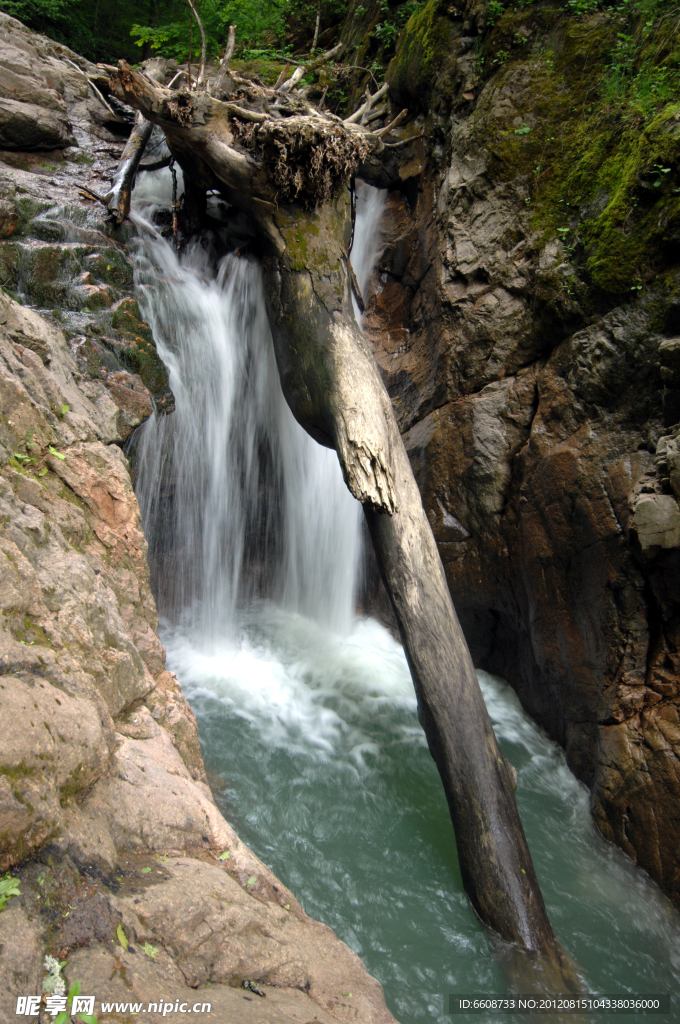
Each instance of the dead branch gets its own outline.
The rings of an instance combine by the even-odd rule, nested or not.
[[[372,106],[386,95],[389,87],[386,81],[381,88],[374,94],[370,97],[370,103],[368,98],[365,103],[355,111],[352,115],[345,119],[345,124],[359,123],[365,111]]]
[[[318,30],[322,23],[322,0],[318,0],[316,7],[316,24],[314,27],[314,37],[311,42],[312,51],[316,49],[316,44],[318,41]]]
[[[353,293],[357,303],[357,305],[361,313],[365,312],[366,306],[354,271],[349,257],[347,257],[347,265]]]
[[[385,104],[373,110],[369,114],[366,119],[366,125],[368,125],[374,121],[379,119],[387,115],[389,111],[389,104]]]
[[[179,78],[183,76],[189,78],[190,85],[192,80],[188,72],[180,69],[166,86],[169,90]]]
[[[290,63],[286,62],[285,66],[279,75],[274,86],[274,90],[278,91],[280,87],[286,79],[286,76],[290,67]]]
[[[218,93],[228,69],[234,51],[236,28],[233,24],[229,26],[228,40],[225,52],[216,77],[212,86],[208,84],[207,90],[210,95],[213,90]]]
[[[408,109],[405,108],[395,117],[393,121],[386,126],[375,133],[380,139],[386,136],[403,122],[408,117]]]
[[[110,113],[113,120],[117,122],[122,121],[119,115],[115,113],[102,94],[92,80],[91,76],[88,75],[70,59],[65,58],[66,62],[70,64],[72,67],[86,78],[88,84],[95,94],[97,98]]]
[[[233,103],[225,103],[224,106],[227,111],[239,119],[260,124],[268,120],[267,114],[245,108]]]
[[[139,163],[138,172],[147,172],[159,170],[169,166],[172,160],[172,156],[168,156],[151,163],[143,164]]]
[[[307,73],[313,72],[317,70],[336,56],[344,49],[344,43],[341,42],[331,49],[307,65],[302,65],[298,66],[289,79],[285,81],[279,86],[277,91],[283,94],[289,93]]]
[[[418,134],[394,143],[382,143],[383,147],[390,149],[397,149],[402,148],[415,141],[423,137],[424,132],[422,131]]]
[[[205,77],[206,49],[207,49],[204,29],[193,0],[186,0],[189,5],[198,25],[202,40],[201,49],[201,55],[198,76],[196,82],[196,88],[200,89],[203,85]]]

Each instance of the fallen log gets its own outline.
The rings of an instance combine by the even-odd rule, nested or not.
[[[121,62],[111,84],[114,93],[164,130],[169,148],[197,189],[217,189],[229,203],[250,213],[261,242],[269,318],[283,393],[297,421],[320,443],[336,450],[347,487],[362,504],[387,590],[395,612],[417,695],[420,718],[444,787],[455,832],[462,877],[468,895],[480,918],[504,939],[538,955],[566,985],[560,952],[549,922],[515,802],[511,772],[498,747],[463,634],[455,614],[439,555],[383,381],[351,308],[351,268],[347,256],[352,229],[351,200],[346,185],[368,153],[381,153],[383,141],[352,120],[345,122],[315,109],[302,116],[290,94],[291,109],[282,117],[279,93],[253,86],[227,104],[200,93],[169,93]],[[355,118],[386,92],[384,88],[368,99]]]

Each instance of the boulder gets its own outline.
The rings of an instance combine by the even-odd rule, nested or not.
[[[661,549],[680,548],[680,507],[674,495],[654,494],[642,494],[636,503],[631,525],[631,529],[637,536],[643,554],[651,558]]]
[[[74,140],[69,123],[65,116],[53,110],[31,103],[0,97],[0,147],[11,150],[48,150],[63,149],[74,144]]]

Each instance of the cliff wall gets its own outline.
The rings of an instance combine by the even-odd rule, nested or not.
[[[125,112],[114,111],[96,88],[98,71],[81,58],[0,14],[0,199],[0,480],[0,867],[18,879],[18,890],[0,913],[0,1020],[14,1020],[18,997],[56,990],[44,957],[53,955],[68,985],[79,981],[83,995],[96,995],[99,1024],[129,1017],[100,1012],[100,1001],[161,1003],[160,1011],[142,1015],[151,1024],[164,1018],[164,1005],[211,1005],[202,1020],[300,1023],[309,1022],[393,1022],[378,983],[368,976],[358,957],[325,926],[309,918],[294,897],[237,837],[214,803],[205,775],[195,719],[174,676],[165,669],[139,511],[121,444],[152,411],[152,394],[160,410],[173,407],[166,374],[130,292],[129,229],[114,230],[77,194],[80,183],[101,192],[125,142]]]
[[[443,559],[452,595],[476,664],[510,679],[525,707],[565,749],[571,769],[591,788],[594,818],[604,837],[618,844],[680,905],[679,729],[680,405],[680,248],[680,109],[676,100],[677,35],[661,4],[628,18],[628,8],[575,15],[575,6],[551,3],[500,5],[429,2],[408,21],[387,74],[395,106],[419,110],[424,139],[413,144],[397,189],[390,194],[382,258],[366,326],[391,395]]]

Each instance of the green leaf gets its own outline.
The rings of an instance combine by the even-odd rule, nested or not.
[[[48,470],[46,467],[38,471],[38,476],[42,477],[43,476],[47,474]]]
[[[71,986],[68,993],[68,999],[70,1003],[73,999],[73,998],[81,993],[81,985],[79,981],[75,980]]]
[[[79,1012],[77,1015],[77,1019],[79,1019],[85,1023],[83,1024],[98,1024],[96,1017],[93,1015]]]
[[[69,1012],[63,1011],[54,1019],[53,1024],[68,1024],[70,1016]]]
[[[62,415],[64,416],[70,411],[70,407],[67,405],[62,405],[61,410]]]
[[[518,129],[516,129],[514,133],[517,135],[526,135],[531,132],[531,128],[528,125],[524,124]]]
[[[20,896],[21,893],[18,887],[19,883],[19,879],[11,877],[8,872],[4,877],[0,879],[0,911],[4,909],[8,899],[14,896]]]
[[[221,861],[225,861],[230,858],[230,853],[227,849],[224,852],[219,855],[218,859]]]
[[[65,455],[62,454],[58,452],[54,449],[52,445],[49,445],[49,450],[51,454],[62,460],[65,460]]]
[[[250,876],[252,877],[249,877],[246,884],[247,886],[251,886],[255,884],[257,880],[254,876]]]
[[[154,960],[160,948],[152,946],[147,940],[142,948],[143,953],[153,960]]]
[[[148,866],[141,868],[141,873],[146,874],[150,873],[153,869],[149,866]]]
[[[129,945],[129,941],[123,929],[122,925],[119,925],[116,932],[117,938],[121,946],[127,951]]]

